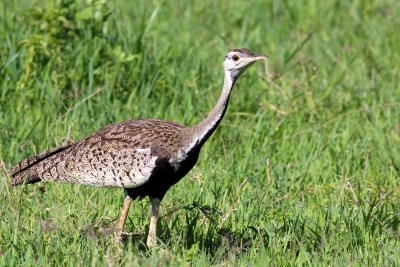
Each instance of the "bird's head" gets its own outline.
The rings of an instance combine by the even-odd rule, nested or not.
[[[265,55],[256,54],[246,48],[241,48],[239,49],[234,49],[229,52],[225,57],[224,63],[224,67],[225,71],[229,72],[232,80],[236,80],[247,68],[257,61],[262,60],[266,60],[269,58]]]

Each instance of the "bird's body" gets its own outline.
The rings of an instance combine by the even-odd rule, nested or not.
[[[258,60],[264,60],[267,56],[257,55],[247,49],[234,49],[226,55],[224,63],[225,73],[224,86],[217,104],[205,119],[197,125],[191,127],[187,127],[171,122],[153,119],[141,120],[133,120],[107,126],[82,140],[62,147],[56,148],[28,158],[19,163],[11,169],[12,186],[43,181],[54,181],[104,187],[119,187],[124,188],[126,195],[123,211],[118,225],[117,240],[120,241],[127,214],[132,199],[150,197],[152,205],[152,215],[147,243],[151,248],[155,243],[159,204],[168,189],[175,184],[191,170],[197,161],[202,146],[216,129],[222,119],[227,107],[232,89],[239,76],[252,64]]]
[[[149,119],[147,120],[133,120],[107,126],[82,140],[66,146],[57,148],[29,158],[16,165],[11,171],[11,175],[16,176],[11,185],[18,185],[24,183],[32,183],[42,181],[54,181],[87,185],[99,187],[120,187],[128,189],[132,198],[149,196],[162,198],[167,190],[187,173],[196,162],[199,152],[198,145],[196,143],[190,147],[190,129],[175,123],[161,120]]]

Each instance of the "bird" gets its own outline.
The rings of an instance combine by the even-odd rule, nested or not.
[[[133,200],[141,200],[148,196],[151,204],[151,216],[146,245],[150,248],[155,247],[157,242],[156,229],[159,213],[160,203],[168,190],[189,172],[195,165],[202,147],[219,125],[227,109],[232,90],[240,75],[255,62],[268,59],[267,55],[257,54],[247,48],[231,49],[226,55],[223,63],[224,73],[223,87],[218,101],[207,117],[197,124],[191,127],[187,127],[174,122],[157,119],[150,119],[130,120],[106,126],[83,139],[63,146],[51,149],[25,159],[10,169],[11,186],[51,181],[99,187],[112,187],[123,188],[125,195],[121,214],[119,218],[115,232],[115,240],[119,245],[122,241],[124,228],[130,206]]]

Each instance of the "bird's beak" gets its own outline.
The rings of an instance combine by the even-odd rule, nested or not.
[[[246,58],[245,61],[246,62],[248,62],[244,64],[251,64],[257,62],[255,61],[268,60],[268,56],[264,55],[259,54],[261,55],[259,55],[255,55],[251,57]]]
[[[254,61],[267,60],[268,60],[268,56],[266,55],[256,55],[256,56],[251,58],[253,62]]]

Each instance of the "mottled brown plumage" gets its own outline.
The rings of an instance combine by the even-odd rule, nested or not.
[[[42,181],[54,181],[88,185],[100,187],[119,187],[124,188],[127,195],[124,204],[123,212],[118,225],[117,240],[120,240],[130,204],[132,199],[150,197],[152,205],[152,214],[150,228],[147,243],[150,247],[154,245],[156,236],[155,232],[160,202],[169,188],[176,183],[190,171],[195,164],[202,146],[215,130],[222,119],[227,107],[232,89],[237,79],[245,69],[258,60],[265,60],[266,56],[258,55],[245,48],[233,50],[226,55],[224,63],[225,72],[224,85],[219,101],[208,117],[197,125],[190,128],[171,122],[153,119],[128,121],[107,126],[80,141],[35,155],[24,160],[11,169],[11,175],[14,179],[10,182],[14,186]]]
[[[32,183],[40,181],[57,181],[61,182],[83,184],[102,187],[113,187],[134,188],[139,186],[148,180],[153,172],[167,168],[168,162],[172,164],[176,161],[175,157],[182,146],[186,135],[184,131],[188,128],[175,123],[159,120],[139,120],[135,121],[128,121],[108,126],[80,141],[69,145],[51,150],[29,158],[16,165],[11,171],[11,175],[16,178],[11,182],[13,186],[25,183]]]

